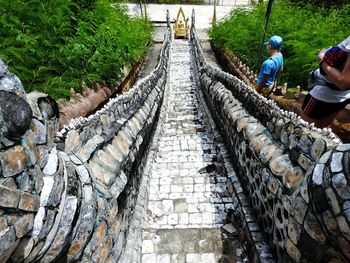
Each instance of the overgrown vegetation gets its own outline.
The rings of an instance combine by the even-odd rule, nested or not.
[[[286,0],[289,2],[293,4],[297,4],[304,5],[311,4],[317,6],[331,6],[335,5],[340,6],[347,4],[349,4],[349,0]]]
[[[285,71],[282,77],[282,81],[288,81],[289,86],[293,86],[300,85],[305,88],[308,74],[308,72],[317,67],[316,58],[317,53],[323,48],[336,45],[349,36],[348,20],[350,13],[350,5],[343,5],[341,9],[327,5],[327,7],[317,7],[313,5],[296,5],[282,1],[276,1],[273,6],[267,34],[268,37],[275,34],[282,36],[285,41],[282,50],[285,61]],[[215,46],[222,50],[227,50],[231,51],[240,57],[243,61],[256,70],[260,68],[258,56],[263,34],[263,27],[266,9],[266,3],[254,6],[251,10],[245,9],[238,9],[233,11],[228,19],[220,23],[209,32]],[[265,48],[262,56],[268,56]]]
[[[19,77],[27,91],[38,90],[49,94],[55,98],[69,97],[71,87],[76,91],[80,91],[83,85],[92,86],[96,83],[105,83],[111,86],[115,84],[115,79],[122,74],[121,69],[124,65],[129,66],[144,55],[151,37],[152,25],[142,19],[129,18],[124,10],[118,6],[112,7],[108,0],[48,0],[44,1],[38,0],[0,0],[0,56],[9,64],[9,69]]]
[[[145,1],[141,1],[143,4],[143,2],[159,4],[204,4],[204,0],[147,0]],[[136,3],[140,3],[140,1],[136,0],[131,0],[133,1],[128,1],[131,2]]]

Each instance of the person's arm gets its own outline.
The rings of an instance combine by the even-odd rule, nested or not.
[[[262,78],[262,79],[258,84],[257,92],[260,93],[262,90],[266,85],[267,79],[268,81],[269,74],[264,74]]]
[[[278,71],[276,75],[276,80],[282,73],[284,68],[282,64]]]
[[[283,67],[283,63],[276,74],[274,85],[275,89],[277,87],[278,83],[278,81],[277,80],[282,73],[284,68]]]
[[[260,71],[259,75],[262,74],[262,76],[261,81],[257,83],[258,86],[256,90],[259,92],[257,93],[261,93],[261,90],[265,87],[268,80],[268,78],[271,72],[271,62],[268,58],[267,60],[265,60]]]
[[[327,75],[327,76],[331,82],[337,86],[340,90],[346,90],[350,88],[350,56],[348,55],[345,65],[342,71],[340,71],[337,69],[324,62],[321,65],[321,66]]]

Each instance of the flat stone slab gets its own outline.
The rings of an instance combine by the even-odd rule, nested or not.
[[[159,229],[153,233],[144,231],[143,235],[144,237],[142,248],[143,254],[150,254],[155,253],[159,255],[165,254],[170,256],[175,255],[181,255],[185,256],[188,254],[213,254],[215,258],[221,257],[220,253],[222,250],[222,246],[221,229],[192,229]]]

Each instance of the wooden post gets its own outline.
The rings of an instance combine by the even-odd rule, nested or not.
[[[269,21],[272,8],[273,0],[269,0],[265,16],[265,25],[263,31],[263,36],[262,40],[258,57],[258,65],[260,65],[261,64],[262,52],[265,40],[267,30]]]
[[[144,10],[145,20],[148,20],[147,13],[146,4],[146,0],[144,3]]]
[[[212,25],[213,27],[216,26],[216,0],[214,0],[214,11],[212,21]]]
[[[143,17],[143,10],[142,5],[142,1],[139,2],[140,7],[141,17]]]

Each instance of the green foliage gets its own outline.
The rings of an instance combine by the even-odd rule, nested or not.
[[[292,4],[302,5],[306,5],[311,4],[315,6],[334,6],[332,5],[340,6],[344,5],[349,4],[349,0],[286,0]]]
[[[289,4],[282,1],[276,1],[273,6],[267,34],[268,38],[272,35],[280,35],[284,40],[282,52],[284,56],[285,68],[283,76],[283,81],[287,81],[291,85],[299,85],[306,87],[308,72],[317,67],[316,56],[321,49],[336,45],[349,36],[348,25],[348,20],[350,13],[350,5],[343,6],[342,9],[316,8],[314,6],[308,5],[302,7]],[[240,57],[243,61],[256,70],[260,68],[258,56],[262,38],[266,8],[266,4],[258,4],[250,10],[246,9],[237,9],[231,12],[230,17],[226,20],[220,23],[214,28],[210,30],[210,34],[215,46],[222,50],[227,50],[231,51]],[[265,47],[263,55],[268,56],[267,52]]]
[[[164,4],[204,4],[204,0],[143,0],[142,3],[146,2],[147,3]],[[129,2],[138,3],[140,3],[140,1],[138,0],[127,1]]]
[[[96,83],[103,82],[113,86],[116,78],[122,75],[121,69],[124,65],[129,66],[144,55],[147,50],[147,46],[151,38],[152,25],[141,19],[129,18],[124,10],[116,4],[112,7],[109,0],[25,0],[0,0],[0,55],[8,64],[11,71],[18,75],[27,91],[37,90],[45,92],[56,98],[69,97],[71,88],[79,92],[83,85],[91,86]]]

